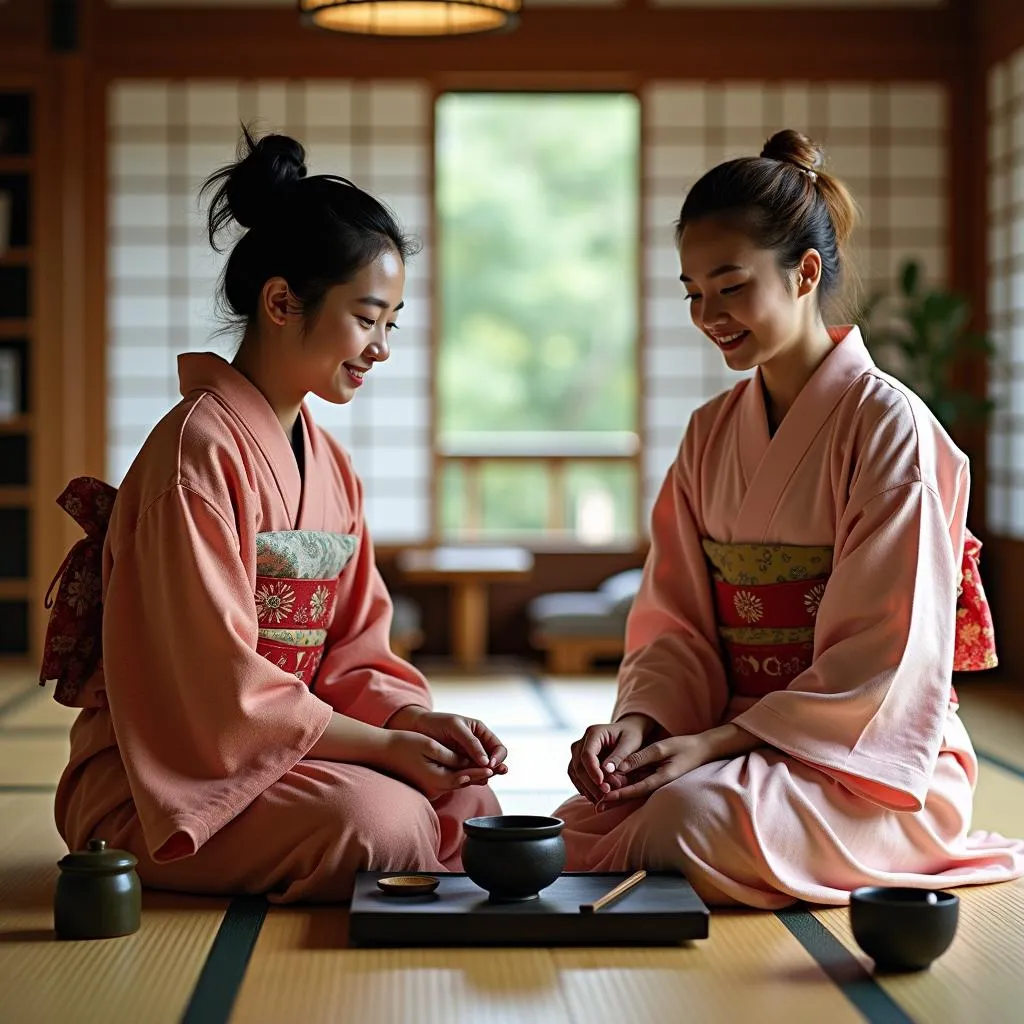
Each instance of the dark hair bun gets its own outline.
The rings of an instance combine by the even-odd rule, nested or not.
[[[223,270],[219,290],[220,306],[228,321],[240,326],[252,326],[258,315],[261,291],[268,279],[281,276],[287,283],[297,310],[307,316],[315,314],[330,287],[347,282],[389,248],[405,260],[417,249],[415,241],[403,233],[393,213],[381,202],[346,179],[332,175],[307,175],[303,145],[285,135],[267,135],[257,141],[251,130],[243,125],[236,162],[221,168],[204,181],[199,197],[212,193],[208,214],[209,239],[215,251],[224,251],[217,243],[220,230],[237,224],[248,231],[231,231],[230,253]]]
[[[816,249],[822,261],[819,301],[838,293],[848,259],[844,251],[857,219],[857,207],[844,183],[824,170],[824,154],[821,148],[804,133],[788,129],[776,132],[766,142],[759,157],[745,157],[725,161],[704,174],[687,193],[676,226],[676,241],[680,244],[685,226],[706,217],[719,217],[745,231],[758,248],[774,251],[780,269],[787,273],[796,269],[808,249]]]
[[[211,244],[217,249],[215,237],[232,220],[244,228],[253,228],[273,217],[280,208],[290,186],[306,176],[305,151],[299,142],[285,135],[267,135],[257,141],[247,126],[243,125],[237,152],[237,162],[221,168],[204,183],[202,193],[217,190],[209,210],[208,227]]]
[[[256,142],[246,129],[239,146],[239,159],[227,179],[226,195],[231,213],[236,222],[246,228],[255,227],[275,207],[284,189],[307,175],[304,147],[292,138],[281,135],[267,135]]]
[[[807,136],[800,132],[790,129],[786,129],[773,134],[765,144],[760,154],[762,158],[773,159],[792,164],[803,170],[818,172],[824,165],[824,154],[820,147]]]

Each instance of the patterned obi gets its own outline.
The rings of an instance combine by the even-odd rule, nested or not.
[[[313,682],[323,656],[327,632],[333,619],[339,576],[356,549],[356,538],[349,535],[309,531],[283,531],[258,534],[256,543],[257,551],[255,602],[259,626],[257,653],[309,685]]]
[[[818,609],[832,571],[833,551],[832,547],[732,544],[703,540],[703,549],[711,567],[717,622],[733,694],[756,699],[787,686],[813,663],[814,630]],[[968,533],[957,599],[957,631],[953,671],[977,671],[997,665],[991,616],[977,569],[981,543]],[[956,691],[951,689],[951,701],[957,702]]]
[[[833,552],[831,547],[805,547],[770,545],[726,544],[704,539],[703,548],[711,566],[717,620],[731,686],[735,695],[756,698],[786,687],[812,664],[814,645],[814,626],[819,604],[831,572]]]

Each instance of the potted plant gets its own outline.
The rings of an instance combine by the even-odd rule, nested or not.
[[[992,398],[978,396],[956,381],[954,366],[966,355],[973,353],[992,361],[998,353],[987,335],[966,330],[971,314],[970,304],[964,295],[942,288],[925,286],[919,263],[911,258],[902,265],[896,296],[874,296],[860,311],[856,320],[880,367],[910,387],[928,406],[947,431],[983,424],[996,408]]]

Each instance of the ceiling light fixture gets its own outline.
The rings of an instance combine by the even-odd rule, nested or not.
[[[305,24],[332,31],[365,35],[405,37],[434,37],[486,33],[513,28],[518,20],[522,0],[297,0],[300,17]]]

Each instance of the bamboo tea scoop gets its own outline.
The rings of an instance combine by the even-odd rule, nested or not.
[[[601,909],[631,889],[644,879],[648,873],[644,870],[639,870],[594,902],[579,905],[579,912],[585,914],[591,914]]]

